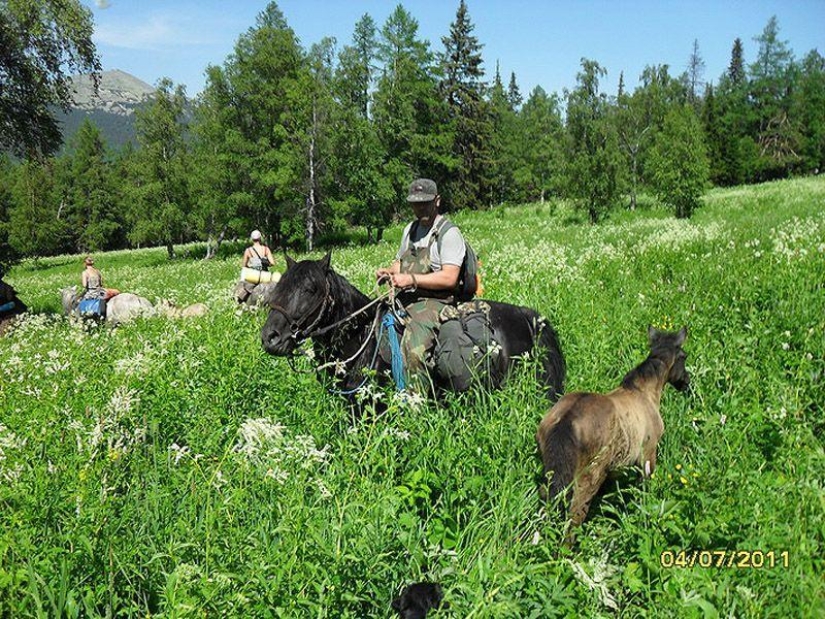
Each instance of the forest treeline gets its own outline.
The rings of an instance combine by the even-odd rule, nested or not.
[[[574,86],[560,94],[537,88],[522,94],[515,74],[485,73],[482,49],[464,0],[438,49],[419,37],[417,20],[400,4],[381,27],[367,14],[356,23],[351,42],[340,46],[330,38],[303,49],[275,2],[270,3],[220,66],[207,66],[205,89],[190,103],[182,86],[161,78],[154,101],[136,116],[136,144],[112,152],[95,125],[87,120],[60,155],[0,160],[0,263],[26,257],[164,244],[172,257],[175,243],[206,240],[209,254],[225,239],[245,235],[253,228],[264,230],[273,245],[312,248],[320,239],[359,225],[373,242],[402,212],[406,187],[415,176],[435,178],[448,208],[478,209],[557,198],[569,199],[595,223],[616,208],[633,208],[640,193],[657,195],[680,217],[690,216],[708,185],[734,185],[818,172],[825,164],[825,59],[816,49],[796,59],[774,16],[754,39],[753,57],[747,58],[742,40],[733,40],[729,65],[724,74],[707,81],[698,41],[688,53],[687,71],[675,76],[667,65],[646,66],[634,91],[625,90],[623,75],[616,93],[603,92],[604,69],[596,60],[582,59]]]

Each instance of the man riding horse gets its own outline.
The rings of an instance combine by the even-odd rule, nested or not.
[[[429,386],[428,365],[432,367],[431,359],[441,312],[447,304],[455,304],[461,266],[467,251],[466,244],[459,229],[438,212],[441,200],[435,181],[428,179],[418,179],[411,183],[407,200],[412,207],[416,219],[405,227],[395,260],[389,268],[381,268],[376,271],[378,282],[387,282],[400,291],[397,297],[408,314],[401,342],[401,346],[406,366],[407,380],[411,389],[422,392]]]

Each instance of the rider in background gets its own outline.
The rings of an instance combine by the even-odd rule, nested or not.
[[[100,271],[94,267],[94,260],[91,256],[87,256],[84,260],[84,270],[81,276],[81,280],[83,288],[82,294],[83,298],[101,298],[107,301],[121,292],[117,289],[104,287],[103,277]]]
[[[405,227],[399,250],[390,268],[380,268],[375,272],[378,282],[387,282],[400,291],[397,298],[404,306],[409,316],[401,342],[409,385],[414,391],[423,392],[428,386],[428,368],[432,368],[431,354],[434,347],[440,312],[445,305],[455,303],[455,295],[466,250],[464,238],[458,228],[452,225],[441,234],[441,229],[447,221],[439,212],[441,200],[436,183],[429,179],[417,179],[410,186],[407,201],[411,206],[416,219]]]
[[[269,267],[274,264],[273,256],[269,248],[261,242],[262,235],[258,229],[252,231],[250,238],[253,244],[245,250],[242,261],[242,268],[251,268],[260,271],[268,271]]]

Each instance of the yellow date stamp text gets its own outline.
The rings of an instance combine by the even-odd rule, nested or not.
[[[660,555],[660,565],[664,568],[715,568],[754,569],[786,568],[790,567],[790,553],[786,550],[779,551],[771,550],[738,550],[723,549],[719,550],[665,550]]]

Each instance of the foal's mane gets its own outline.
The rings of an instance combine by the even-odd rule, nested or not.
[[[631,389],[646,381],[659,378],[666,373],[673,363],[677,349],[670,347],[656,347],[643,362],[638,365],[625,375],[622,381],[621,386],[626,389]]]

